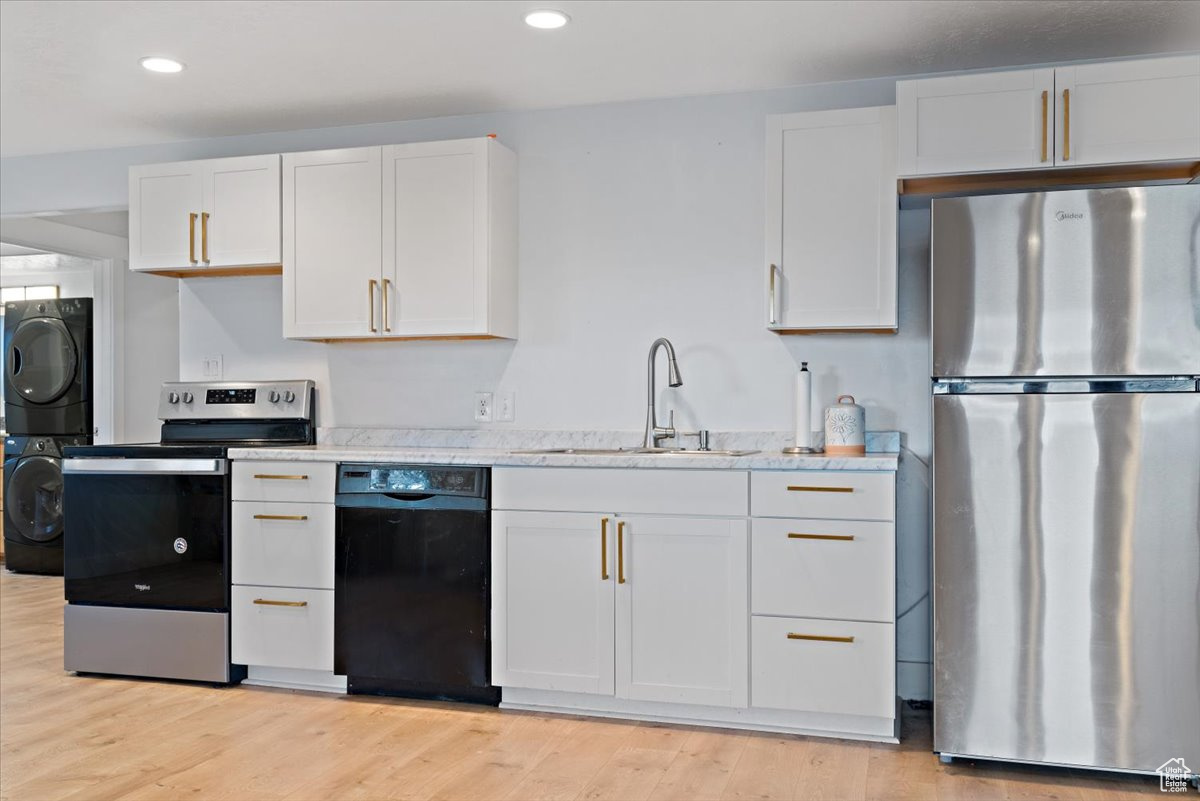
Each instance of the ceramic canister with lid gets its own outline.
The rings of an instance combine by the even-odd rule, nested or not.
[[[865,455],[865,409],[856,403],[854,397],[849,395],[838,396],[837,403],[826,408],[824,415],[825,453],[829,455]]]

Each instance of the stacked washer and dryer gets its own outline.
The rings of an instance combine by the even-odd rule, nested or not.
[[[3,529],[5,564],[10,571],[54,575],[63,575],[63,502],[62,449],[67,445],[91,445],[93,432],[92,376],[92,299],[86,298],[17,301],[5,303],[4,326],[4,402],[7,433],[4,442],[4,510]]]

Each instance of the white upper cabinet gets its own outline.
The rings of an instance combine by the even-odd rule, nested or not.
[[[913,175],[1020,169],[1054,165],[1054,69],[1038,69],[901,81],[897,83],[897,105],[899,112],[899,174]]]
[[[203,179],[201,161],[131,167],[129,171],[129,234],[130,268],[139,271],[184,271],[201,269],[198,248],[198,218],[203,206]]]
[[[1200,159],[1200,54],[1048,68],[910,80],[897,82],[899,170],[902,176],[911,176]]]
[[[203,209],[201,221],[201,259],[208,267],[277,266],[281,264],[281,175],[279,154],[216,159],[203,162]]]
[[[1200,55],[1082,65],[1059,68],[1055,71],[1057,111],[1056,163],[1063,166],[1168,160],[1187,160],[1200,158]]]
[[[129,223],[130,267],[134,270],[179,274],[186,273],[203,274],[206,270],[240,268],[276,269],[281,265],[280,158],[277,154],[130,167],[129,176]]]
[[[292,338],[331,338],[376,337],[381,329],[379,317],[381,269],[381,159],[382,147],[360,148],[289,154],[283,155],[283,335]]]
[[[896,261],[897,186],[895,106],[778,115],[767,117],[766,292],[768,328],[779,332],[815,330],[890,332],[897,328]]]
[[[284,155],[284,333],[286,337],[322,339],[453,337],[515,337],[517,296],[516,209],[516,156],[493,139],[483,138]]]

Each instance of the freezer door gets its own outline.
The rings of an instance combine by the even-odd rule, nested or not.
[[[932,376],[1172,375],[1200,373],[1200,184],[988,196],[934,200],[932,216]]]
[[[934,469],[935,751],[951,754],[1152,772],[1170,758],[1181,757],[1190,765],[1200,764],[1200,467],[1200,393],[1155,394],[997,395],[940,395],[934,397]]]

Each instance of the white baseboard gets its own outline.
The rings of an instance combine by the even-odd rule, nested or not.
[[[347,689],[347,678],[328,671],[322,671],[256,666],[248,666],[246,678],[242,684],[288,689],[338,693],[345,694]]]

